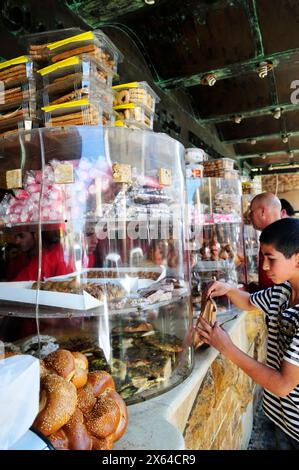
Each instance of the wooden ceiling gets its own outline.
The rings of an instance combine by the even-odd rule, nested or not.
[[[201,124],[214,124],[222,141],[234,145],[236,156],[241,166],[251,167],[256,173],[268,173],[274,167],[278,172],[281,165],[289,167],[287,171],[296,171],[296,164],[299,160],[299,89],[299,0],[151,0],[133,0],[105,0],[63,0],[64,7],[75,16],[80,18],[91,27],[116,26],[131,36],[145,55],[157,86],[167,90],[183,87],[189,94],[196,117]],[[271,68],[263,79],[259,77],[256,69],[261,62],[267,62]],[[209,75],[215,76],[217,82],[212,86],[202,84]],[[273,113],[276,108],[281,108],[281,117],[275,120]],[[235,116],[241,116],[241,123],[235,123]],[[7,0],[3,3],[10,3],[17,0]]]

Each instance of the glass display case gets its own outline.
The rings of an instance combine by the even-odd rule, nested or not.
[[[245,251],[246,261],[247,283],[249,284],[253,283],[258,285],[258,279],[259,257],[259,240],[260,232],[256,230],[253,226],[249,224],[244,224],[244,233]]]
[[[90,370],[103,369],[112,373],[119,393],[129,403],[137,402],[170,389],[186,378],[192,370],[193,356],[187,340],[192,316],[188,271],[188,257],[185,235],[184,201],[186,196],[182,145],[166,135],[140,130],[86,126],[75,126],[66,128],[53,128],[25,131],[3,138],[0,143],[1,197],[0,211],[1,227],[0,339],[4,341],[5,351],[28,353],[41,358],[59,347],[87,354]]]
[[[250,216],[250,203],[253,198],[258,192],[253,182],[251,181],[243,181],[242,184],[242,205],[243,209],[244,231],[245,254],[246,260],[247,281],[250,291],[252,286],[256,290],[258,283],[259,252],[259,240],[260,232],[255,229],[251,223]],[[250,286],[251,282],[255,285]],[[260,188],[260,192],[262,192]]]
[[[191,267],[191,280],[193,305],[195,310],[200,309],[202,291],[208,282],[216,280],[232,283],[239,287],[246,285],[246,268],[244,250],[241,194],[241,182],[237,179],[229,179],[209,177],[205,178],[187,178],[187,186],[189,217],[190,224],[189,235]],[[229,311],[232,307],[226,297],[217,298],[218,313]]]

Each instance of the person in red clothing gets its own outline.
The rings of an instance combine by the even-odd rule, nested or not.
[[[250,217],[252,224],[256,230],[262,231],[269,225],[274,222],[282,218],[281,209],[281,204],[279,198],[272,193],[268,192],[263,193],[259,194],[252,199],[250,207]],[[259,280],[258,289],[254,290],[260,290],[268,288],[273,286],[273,282],[269,278],[266,271],[263,268],[264,258],[260,250],[259,257]]]
[[[38,252],[38,242],[37,233],[33,232],[19,232],[15,234],[15,244],[21,253],[7,264],[6,277],[7,281],[36,281],[38,277],[38,263],[39,259]],[[41,279],[66,274],[70,272],[64,259],[63,248],[59,240],[59,232],[44,232],[43,237],[42,246]]]

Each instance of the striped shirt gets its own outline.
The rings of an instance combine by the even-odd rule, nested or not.
[[[250,295],[251,303],[264,311],[266,315],[266,321],[268,329],[267,365],[279,371],[284,360],[294,365],[299,367],[299,304],[291,307],[288,306],[291,293],[291,285],[287,282]],[[263,408],[266,415],[287,434],[299,442],[299,384],[285,397],[279,397],[264,388],[263,403]]]

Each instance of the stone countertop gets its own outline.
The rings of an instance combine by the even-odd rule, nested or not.
[[[158,396],[141,403],[128,406],[129,422],[126,432],[121,440],[115,444],[114,449],[119,450],[181,450],[185,449],[183,434],[188,418],[202,382],[210,366],[219,354],[214,348],[210,348],[195,352],[194,365],[193,370],[189,377],[171,390]],[[235,344],[246,352],[248,350],[247,337],[245,331],[245,322],[246,312],[240,312],[237,318],[232,321],[225,324],[224,327],[230,334]],[[236,312],[234,311],[220,316],[219,321],[221,322],[234,316]]]

